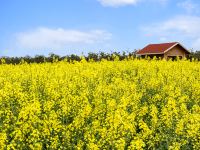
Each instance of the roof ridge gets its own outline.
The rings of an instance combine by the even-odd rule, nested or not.
[[[172,43],[176,44],[180,42],[167,42],[165,43],[151,43],[147,45],[158,45],[167,44],[172,44]]]
[[[146,54],[150,53],[154,54],[152,53],[157,54],[162,54],[164,53],[171,48],[177,45],[178,45],[182,46],[185,50],[188,50],[185,48],[178,42],[169,42],[167,43],[162,43],[150,44],[145,47],[137,52],[137,54],[142,54],[140,53]]]

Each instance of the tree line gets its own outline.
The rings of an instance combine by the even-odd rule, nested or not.
[[[121,52],[123,53],[117,52],[107,53],[103,52],[95,53],[91,52],[86,55],[81,56],[73,54],[65,56],[60,56],[56,54],[52,53],[47,56],[41,55],[36,55],[33,57],[29,56],[19,57],[0,57],[1,61],[0,60],[0,64],[19,64],[23,62],[30,63],[43,63],[48,62],[52,63],[56,61],[65,61],[70,62],[77,61],[81,61],[82,57],[83,57],[88,61],[90,60],[95,61],[100,61],[103,59],[107,60],[112,61],[117,57],[119,60],[123,60],[131,57],[132,59],[136,58],[136,51],[132,51],[134,52]],[[189,56],[188,59],[192,60],[193,59],[200,61],[200,51],[194,51],[196,52],[192,52]]]

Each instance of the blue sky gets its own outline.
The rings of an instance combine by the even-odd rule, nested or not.
[[[0,56],[23,56],[28,55],[33,56],[37,54],[43,55],[47,55],[50,53],[55,53],[61,55],[68,55],[74,53],[79,55],[83,53],[105,51],[105,52],[116,51],[132,51],[135,49],[139,49],[150,43],[172,42],[176,41],[180,42],[189,49],[200,50],[200,9],[200,0],[0,0]]]

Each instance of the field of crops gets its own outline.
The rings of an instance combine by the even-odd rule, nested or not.
[[[178,61],[174,62],[170,61],[144,60],[130,60],[118,61],[85,62],[85,61],[69,63],[64,61],[52,63],[35,64],[7,65],[5,64],[0,66],[0,149],[102,149],[200,149],[200,62]]]

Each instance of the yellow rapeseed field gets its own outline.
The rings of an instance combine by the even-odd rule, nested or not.
[[[100,62],[86,62],[84,59],[80,62],[73,62],[69,63],[64,61],[60,62],[37,64],[27,64],[24,62],[19,65],[0,65],[0,149],[67,149],[90,149],[94,150],[99,149],[169,149],[173,150],[184,149],[200,149],[200,62],[191,62],[184,60],[174,62],[161,60],[139,60],[130,58],[129,60],[119,61],[109,61],[103,60]]]

